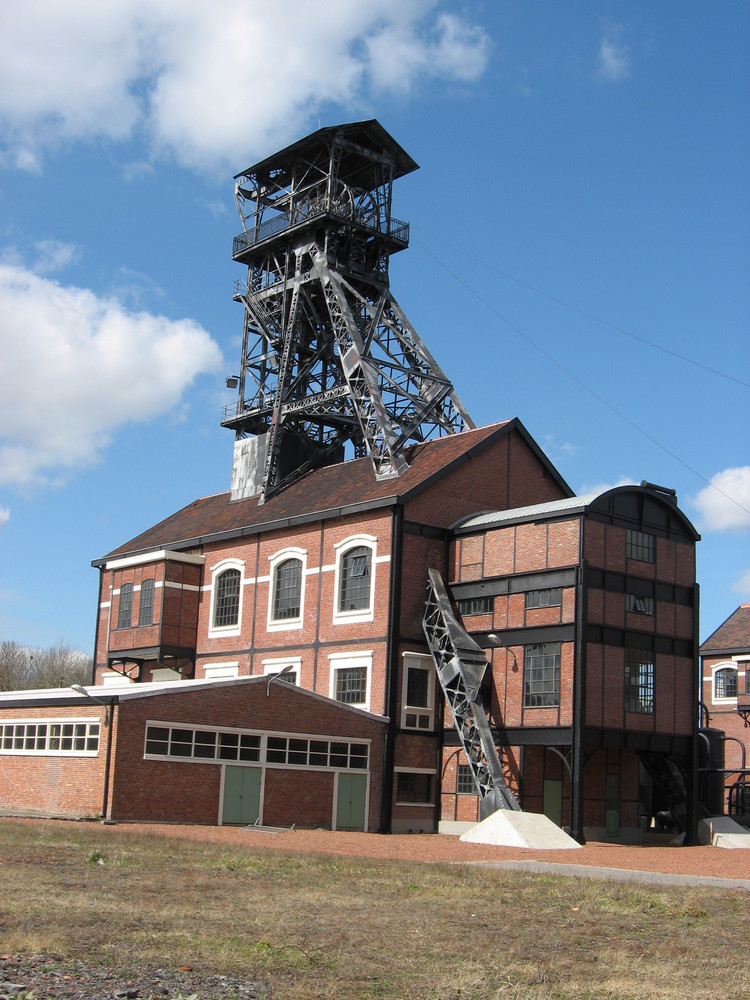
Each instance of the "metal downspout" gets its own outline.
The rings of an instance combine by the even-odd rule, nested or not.
[[[572,755],[570,805],[570,836],[580,844],[585,844],[583,825],[584,775],[585,760],[583,742],[583,732],[585,712],[585,689],[586,657],[584,624],[587,612],[586,567],[584,556],[584,543],[585,521],[582,515],[580,522],[578,566],[576,572],[576,642],[574,672]]]
[[[701,693],[700,686],[699,633],[699,616],[700,586],[696,583],[694,587],[693,618],[693,667],[692,752],[687,786],[686,817],[686,828],[683,842],[684,846],[695,846],[698,842],[697,828],[698,824],[699,784],[699,742]]]
[[[109,719],[106,754],[102,809],[101,814],[103,819],[107,819],[110,768],[115,715],[114,708],[117,700],[113,698],[109,700]]]
[[[399,649],[402,573],[403,525],[404,513],[402,504],[397,504],[392,519],[391,542],[391,575],[388,607],[389,625],[386,658],[387,667],[386,702],[388,717],[383,763],[381,814],[381,832],[390,833],[392,821],[394,777],[395,747],[397,728],[397,710],[398,692],[397,681],[399,669]]]

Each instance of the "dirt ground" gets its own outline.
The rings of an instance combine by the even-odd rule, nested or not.
[[[620,845],[604,843],[589,843],[580,849],[543,851],[462,843],[458,837],[445,835],[385,835],[298,829],[280,832],[244,827],[215,827],[128,823],[104,828],[112,833],[141,831],[160,836],[223,843],[234,849],[262,847],[286,853],[307,853],[417,862],[448,863],[506,861],[537,861],[638,871],[732,879],[750,880],[750,850],[703,847]]]

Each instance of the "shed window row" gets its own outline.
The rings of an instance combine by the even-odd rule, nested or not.
[[[281,764],[304,767],[367,770],[370,749],[367,743],[292,736],[266,735],[255,732],[242,732],[148,724],[146,728],[145,757],[192,759],[204,761]]]
[[[0,754],[68,754],[75,755],[96,754],[99,748],[100,722],[69,722],[60,720],[41,722],[11,722],[0,724]]]

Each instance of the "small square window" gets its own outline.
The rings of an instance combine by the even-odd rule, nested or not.
[[[397,802],[404,803],[433,804],[433,773],[398,772],[397,779]]]
[[[655,535],[631,529],[627,529],[626,542],[626,554],[628,558],[651,563],[655,563]]]

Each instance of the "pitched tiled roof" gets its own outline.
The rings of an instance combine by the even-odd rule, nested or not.
[[[513,419],[413,446],[407,453],[409,467],[397,478],[376,480],[370,458],[357,459],[311,471],[260,505],[256,497],[231,502],[229,492],[199,499],[94,562],[96,567],[110,558],[162,549],[180,549],[213,538],[251,533],[330,515],[389,505],[409,499],[428,486],[435,478],[448,472],[453,466],[512,430],[520,432],[533,448],[538,448],[519,420]],[[568,487],[543,453],[538,451],[539,456],[563,487]]]
[[[700,653],[703,655],[720,652],[729,654],[750,651],[750,603],[744,603],[733,612],[733,613],[700,647]]]

